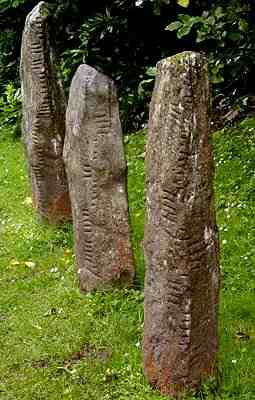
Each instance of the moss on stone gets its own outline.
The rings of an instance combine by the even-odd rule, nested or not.
[[[41,15],[46,18],[50,16],[50,12],[45,3],[43,3],[40,10]]]
[[[47,18],[50,14],[49,7],[48,9],[48,4],[46,2],[42,1],[38,3],[36,7],[31,11],[34,11],[42,17]]]
[[[176,65],[177,64],[182,64],[182,65],[186,62],[194,59],[198,60],[203,58],[201,54],[197,52],[189,51],[185,51],[172,56],[162,60],[168,63]]]
[[[187,67],[189,65],[193,64],[194,60],[197,66],[201,66],[203,64],[203,60],[205,61],[204,57],[201,53],[190,51],[183,51],[185,52],[177,53],[177,54],[164,59],[160,60],[157,66],[160,67],[164,67],[166,68],[171,65],[171,66],[175,66],[175,70],[177,70],[177,74],[183,72]]]

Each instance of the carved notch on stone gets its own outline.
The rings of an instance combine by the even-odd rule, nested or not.
[[[146,154],[147,192],[147,223],[145,229],[145,254],[147,267],[145,285],[145,317],[143,351],[144,355],[144,371],[150,382],[163,393],[178,397],[186,390],[198,388],[201,379],[214,373],[218,346],[217,329],[217,317],[219,282],[218,259],[218,243],[213,194],[213,161],[209,136],[210,120],[210,93],[206,60],[202,55],[191,52],[185,52],[158,62],[156,80],[150,108],[149,135]]]
[[[31,12],[26,19],[22,40],[20,73],[21,79],[23,111],[23,136],[26,152],[32,189],[33,202],[41,217],[51,222],[57,222],[63,219],[71,219],[71,210],[66,175],[62,156],[65,131],[65,115],[66,103],[62,85],[57,75],[54,56],[50,44],[48,20],[49,12],[45,2],[40,2]]]
[[[77,271],[81,290],[86,291],[97,289],[106,289],[118,282],[130,283],[133,279],[134,271],[128,220],[128,210],[126,188],[126,167],[116,91],[113,81],[87,65],[80,65],[72,81],[66,119],[67,133],[64,150],[64,156],[67,172],[71,197],[75,239]]]

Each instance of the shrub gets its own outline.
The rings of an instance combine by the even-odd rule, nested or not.
[[[0,97],[0,127],[11,127],[13,136],[16,137],[21,135],[21,92],[20,88],[16,88],[13,82],[9,82],[6,86],[5,91],[2,97]]]

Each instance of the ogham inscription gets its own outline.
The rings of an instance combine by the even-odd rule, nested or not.
[[[30,180],[31,180],[33,202],[41,217],[49,222],[57,222],[61,220],[71,218],[71,209],[67,182],[62,154],[65,131],[65,115],[66,103],[61,83],[57,76],[54,57],[50,44],[48,19],[49,13],[45,2],[40,2],[27,17],[22,37],[21,60],[20,70],[22,91],[23,115],[23,135],[28,163]]]
[[[67,171],[73,214],[77,273],[81,290],[86,292],[98,289],[102,290],[110,288],[115,284],[122,282],[127,284],[131,283],[134,275],[133,258],[131,248],[128,218],[128,209],[126,189],[126,167],[116,91],[113,81],[93,68],[87,65],[80,65],[72,81],[66,117],[67,134],[64,149],[64,157]]]
[[[144,242],[146,263],[145,296],[145,316],[143,350],[144,358],[144,371],[150,382],[163,393],[178,397],[187,390],[198,388],[202,378],[214,374],[218,346],[217,329],[217,317],[219,282],[218,257],[218,243],[213,194],[213,163],[210,139],[210,93],[206,60],[201,54],[190,52],[185,52],[158,62],[156,80],[150,108],[149,135],[146,152],[147,202],[147,219]]]

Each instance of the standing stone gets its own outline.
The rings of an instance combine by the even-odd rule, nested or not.
[[[65,130],[65,114],[66,104],[62,86],[57,76],[54,58],[49,40],[48,11],[46,3],[40,2],[27,17],[22,39],[21,60],[20,70],[23,102],[23,136],[28,162],[29,172],[32,188],[33,203],[42,218],[50,222],[54,222],[71,217],[71,210],[67,182],[62,155]]]
[[[162,393],[178,397],[187,390],[197,389],[202,378],[209,376],[215,372],[218,345],[217,330],[217,317],[219,282],[218,259],[218,244],[213,195],[213,163],[210,139],[210,93],[206,60],[202,55],[191,52],[185,52],[158,62],[156,81],[150,109],[149,136],[146,155],[147,181],[147,224],[145,230],[145,253],[147,266],[145,288],[145,319],[143,348],[144,356],[144,371],[150,382]]]
[[[128,210],[126,190],[126,167],[116,91],[113,81],[104,75],[87,65],[80,65],[72,81],[67,111],[66,125],[67,129],[64,150],[64,157],[66,165],[71,198],[75,237],[77,271],[81,290],[86,292],[96,289],[108,289],[118,282],[131,283],[134,273],[128,219]]]

